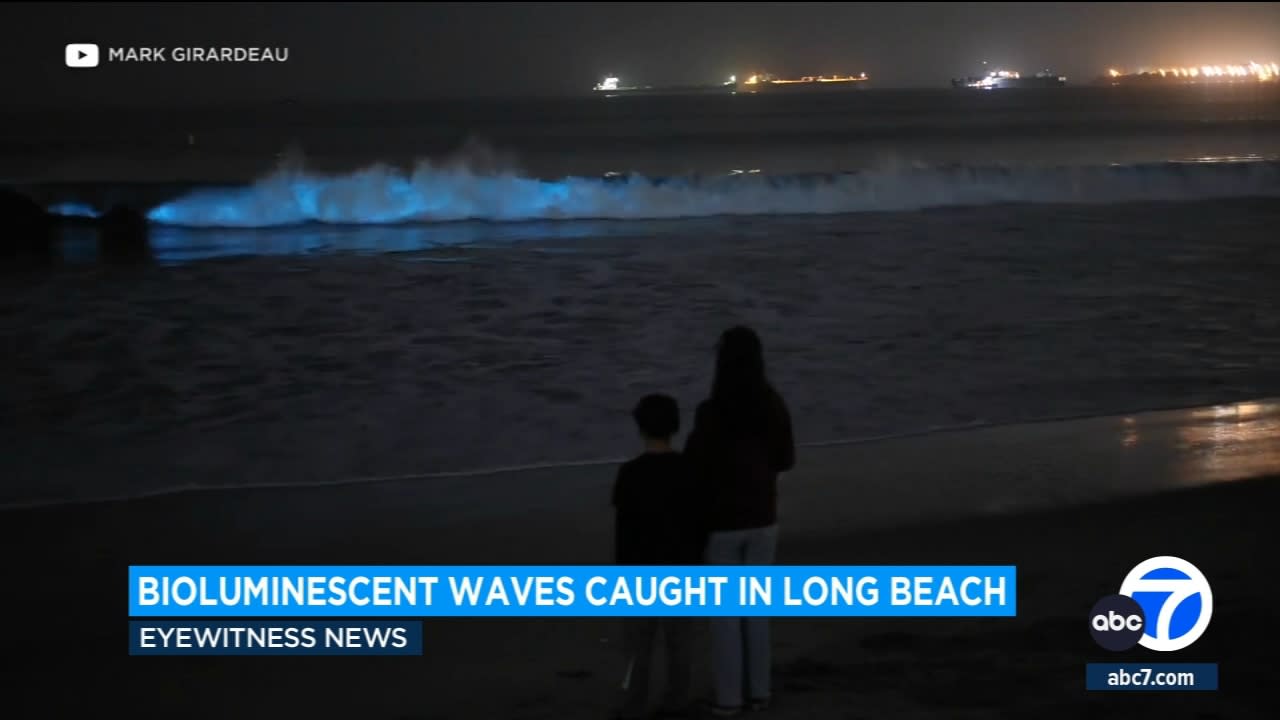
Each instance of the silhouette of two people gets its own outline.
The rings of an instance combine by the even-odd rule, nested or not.
[[[718,342],[715,373],[710,396],[699,405],[682,454],[671,444],[680,427],[678,405],[673,398],[661,394],[643,397],[632,413],[644,444],[644,452],[620,467],[614,487],[616,562],[626,565],[766,565],[774,562],[777,539],[777,476],[795,465],[794,439],[788,407],[766,376],[762,342],[752,329],[740,326],[725,331]],[[709,625],[714,698],[707,708],[712,715],[730,717],[749,709],[767,708],[771,698],[771,644],[768,618],[712,618]],[[668,672],[666,692],[661,714],[673,717],[691,712],[692,649],[696,626],[688,618],[635,618],[626,624],[625,643],[630,660],[622,718],[639,718],[646,714],[654,652],[659,638],[665,647]]]

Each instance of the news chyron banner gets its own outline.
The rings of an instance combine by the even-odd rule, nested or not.
[[[546,617],[551,618],[698,617],[1016,617],[1016,566],[1003,566],[175,566],[131,566],[129,572],[130,655],[422,655],[424,618]]]

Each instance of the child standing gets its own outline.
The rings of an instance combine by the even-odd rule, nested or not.
[[[676,566],[702,564],[706,539],[702,510],[703,504],[696,478],[685,458],[671,446],[671,439],[679,431],[679,410],[674,398],[656,393],[642,398],[632,413],[644,445],[644,452],[620,467],[612,496],[616,513],[615,555],[618,565]],[[668,676],[663,712],[668,716],[686,714],[690,707],[692,626],[687,618],[639,617],[626,623],[625,645],[631,663],[626,687],[627,693],[621,717],[628,719],[644,717],[647,706],[651,668],[656,641],[661,635],[666,649]]]

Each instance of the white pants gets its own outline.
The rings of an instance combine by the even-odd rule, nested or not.
[[[741,708],[747,700],[765,700],[770,697],[771,651],[768,617],[737,618],[733,617],[717,617],[710,620],[712,671],[716,705]],[[777,525],[766,527],[710,533],[705,560],[712,565],[768,565],[774,562],[777,539]]]

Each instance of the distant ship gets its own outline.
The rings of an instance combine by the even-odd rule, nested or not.
[[[1067,81],[1066,76],[1061,76],[1046,70],[1029,77],[1024,77],[1017,71],[995,70],[982,77],[972,77],[951,79],[952,86],[956,88],[997,89],[1011,89],[1065,87]]]
[[[726,82],[718,84],[653,86],[649,85],[638,85],[634,86],[622,85],[619,77],[607,76],[593,87],[593,94],[602,95],[608,97],[634,95],[686,95],[709,94],[727,94],[734,91],[735,83],[733,78]]]
[[[735,82],[736,92],[742,93],[813,92],[836,92],[864,88],[868,86],[869,80],[868,75],[864,72],[857,75],[829,75],[805,76],[795,79],[782,79],[768,73],[755,73],[740,81]]]
[[[1133,73],[1110,68],[1106,74],[1096,79],[1094,84],[1116,86],[1158,86],[1200,84],[1230,84],[1234,83],[1275,82],[1280,78],[1280,64],[1251,62],[1242,65],[1183,67],[1144,69]]]
[[[855,75],[830,75],[806,76],[795,79],[783,79],[767,73],[755,73],[741,80],[731,75],[728,80],[717,84],[662,86],[638,85],[623,85],[618,77],[608,76],[593,87],[593,93],[607,97],[634,95],[679,95],[747,93],[836,92],[865,87],[869,81],[865,72]]]

